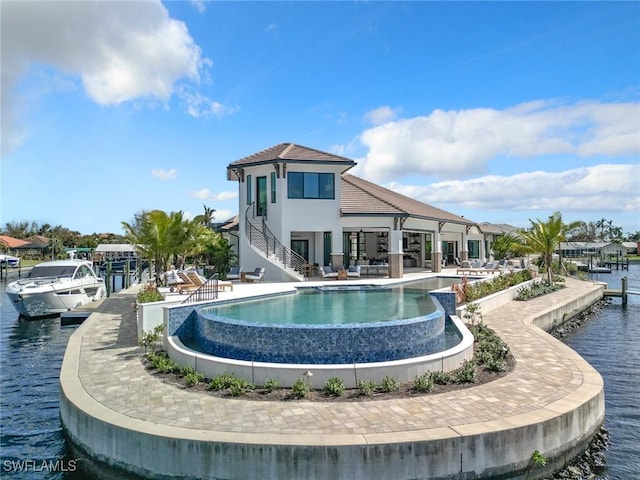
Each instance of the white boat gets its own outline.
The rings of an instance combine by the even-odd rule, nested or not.
[[[0,266],[5,266],[14,268],[20,266],[20,258],[9,255],[4,254],[0,254]]]
[[[106,296],[106,289],[104,280],[95,274],[91,262],[85,260],[70,259],[52,261],[41,263],[33,267],[27,278],[21,279],[8,284],[6,288],[6,293],[14,307],[22,317],[42,317],[58,314],[81,306]]]

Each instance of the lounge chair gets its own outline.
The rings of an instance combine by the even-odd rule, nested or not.
[[[319,268],[321,275],[324,279],[331,279],[336,280],[338,277],[338,272],[334,272],[331,266],[324,266]]]
[[[352,266],[348,267],[347,272],[347,277],[350,278],[360,278],[361,274],[361,266],[359,265],[355,265],[357,266]]]
[[[236,280],[240,280],[242,271],[242,267],[237,266],[233,266],[226,275],[226,279],[231,281]]]
[[[257,267],[253,273],[245,275],[245,280],[249,282],[262,281],[264,276],[265,271],[265,267]]]
[[[179,284],[178,289],[179,293],[185,293],[196,290],[201,286],[194,283],[193,282],[186,272],[177,272],[177,274],[182,281],[183,282]]]

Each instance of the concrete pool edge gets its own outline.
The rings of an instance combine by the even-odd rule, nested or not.
[[[194,420],[190,429],[142,419],[134,404],[127,410],[114,410],[80,379],[84,365],[80,359],[83,348],[88,349],[92,341],[90,331],[106,320],[120,323],[120,319],[104,314],[93,315],[71,337],[60,374],[61,401],[60,407],[64,430],[75,446],[108,470],[114,468],[147,477],[161,478],[165,476],[178,475],[206,478],[213,476],[230,478],[352,478],[359,475],[368,478],[470,478],[471,472],[478,478],[524,471],[534,450],[540,450],[549,460],[549,468],[557,465],[583,448],[604,420],[604,396],[601,376],[575,353],[534,326],[535,317],[525,317],[518,322],[528,337],[537,338],[567,364],[554,366],[573,370],[580,378],[575,387],[557,386],[568,390],[554,401],[518,415],[508,415],[489,421],[478,421],[483,416],[473,412],[473,403],[462,406],[469,409],[468,422],[423,429],[407,428],[390,433],[318,434],[293,432],[287,435],[255,432],[220,431]],[[383,401],[383,408],[409,408],[413,401]],[[580,292],[585,308],[592,302],[594,291]],[[142,368],[134,348],[130,347],[131,361],[134,369]],[[286,407],[312,411],[313,404],[295,403]],[[449,395],[441,397],[444,402],[468,400]],[[469,390],[483,391],[481,397],[492,390],[479,386]],[[574,304],[564,302],[558,309],[574,308]],[[500,381],[518,381],[515,373]],[[347,409],[344,403],[337,402],[334,410]],[[156,387],[157,379],[142,375]],[[540,376],[541,387],[548,388],[544,376]],[[539,308],[540,313],[548,315],[548,308]],[[270,403],[265,401],[264,410],[269,411]],[[540,469],[535,472],[543,475],[548,469]],[[222,400],[237,407],[233,400]],[[113,362],[124,360],[115,356]]]
[[[290,387],[296,379],[303,378],[303,372],[309,371],[313,373],[312,383],[316,386],[323,385],[331,377],[339,377],[343,379],[346,388],[356,388],[358,380],[369,380],[378,382],[386,375],[392,376],[402,383],[406,383],[425,371],[451,371],[461,366],[463,362],[473,357],[473,337],[460,319],[452,315],[451,320],[462,336],[461,343],[447,350],[429,355],[398,360],[379,362],[343,364],[287,364],[249,361],[224,358],[197,352],[186,347],[177,336],[164,336],[164,346],[169,356],[181,367],[191,367],[208,378],[225,373],[232,373],[257,385],[262,385],[267,379],[277,379],[282,386]]]

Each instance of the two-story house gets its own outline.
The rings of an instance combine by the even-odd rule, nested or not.
[[[273,281],[303,280],[306,265],[330,265],[335,268],[357,264],[386,264],[388,276],[401,279],[405,268],[430,269],[438,273],[443,263],[468,259],[469,245],[480,250],[475,255],[487,258],[484,236],[475,222],[407,197],[348,173],[356,164],[352,159],[289,143],[283,143],[230,163],[227,168],[228,179],[239,183],[239,226],[238,255],[244,272],[259,267],[266,267],[265,279]]]

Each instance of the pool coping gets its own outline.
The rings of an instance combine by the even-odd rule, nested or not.
[[[135,323],[132,309],[117,312],[112,312],[116,298],[109,299],[71,336],[61,370],[61,416],[66,433],[78,449],[101,465],[142,475],[178,472],[187,475],[203,475],[199,456],[184,454],[197,446],[217,463],[208,470],[232,478],[261,478],[251,474],[256,464],[271,460],[279,475],[286,469],[299,476],[301,466],[288,461],[277,463],[277,458],[298,458],[301,450],[313,460],[316,456],[337,455],[331,465],[316,463],[315,478],[352,478],[354,465],[380,479],[405,471],[407,478],[439,478],[471,472],[478,478],[526,469],[534,448],[549,457],[548,467],[539,470],[542,475],[572,453],[580,450],[604,420],[603,382],[599,374],[578,355],[534,325],[541,316],[564,318],[568,309],[583,308],[602,297],[602,285],[570,280],[564,294],[560,291],[539,300],[504,306],[485,315],[485,321],[508,341],[517,362],[514,372],[492,383],[445,394],[368,402],[259,402],[220,398],[181,391],[160,381],[141,367],[139,346],[117,344],[126,321]],[[154,410],[152,401],[145,402],[140,392],[146,390],[177,399],[197,411],[205,405],[201,419],[180,418],[179,406],[174,417],[164,407]],[[134,445],[142,440],[151,441],[162,454],[142,454]],[[430,463],[431,455],[407,455],[407,448],[416,452],[422,449],[436,449],[438,462]],[[229,420],[222,412],[242,409],[242,416]],[[224,459],[251,458],[245,468]],[[496,434],[504,445],[492,455],[488,445],[495,445]],[[224,445],[227,457],[216,455],[214,446]],[[114,370],[127,371],[127,377],[114,377]],[[370,456],[376,450],[386,468]],[[208,414],[214,418],[210,424],[203,420]],[[266,428],[259,422],[271,423],[274,427]]]

